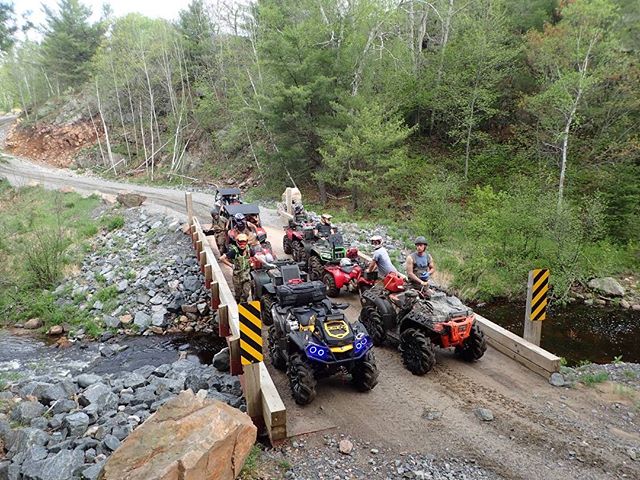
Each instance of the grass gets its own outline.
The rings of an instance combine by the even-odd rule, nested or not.
[[[608,380],[609,376],[607,372],[600,372],[592,374],[587,374],[580,377],[580,381],[587,386],[591,387],[604,382]]]
[[[7,371],[5,372],[0,372],[0,391],[6,389],[9,384],[18,381],[22,376],[21,372],[11,371]]]
[[[638,374],[635,371],[631,370],[625,370],[623,373],[623,375],[627,378],[631,380],[634,380],[638,378]]]
[[[240,473],[240,479],[245,480],[250,480],[254,479],[257,473],[258,466],[260,457],[262,452],[258,445],[254,445],[246,458],[242,469]]]
[[[67,274],[80,264],[89,246],[87,240],[98,232],[98,223],[91,215],[101,201],[95,196],[84,198],[74,193],[65,194],[36,187],[13,188],[4,180],[0,180],[0,304],[1,322],[12,323],[23,322],[32,318],[41,318],[46,329],[53,325],[67,324],[73,328],[84,328],[86,332],[98,333],[93,320],[88,313],[80,310],[74,305],[59,305],[51,292]],[[79,303],[84,300],[85,295],[78,295],[73,300]]]
[[[109,231],[113,231],[119,229],[123,227],[125,223],[125,219],[123,215],[116,215],[114,216],[106,216],[101,219],[101,225]]]
[[[95,294],[95,298],[102,302],[106,302],[113,299],[117,298],[118,294],[117,287],[113,285],[109,286],[100,290]]]

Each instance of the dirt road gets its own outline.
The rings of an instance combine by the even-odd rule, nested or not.
[[[640,462],[632,460],[631,449],[640,450],[639,412],[626,395],[606,383],[595,387],[557,388],[491,348],[482,360],[472,365],[461,362],[448,352],[439,353],[437,367],[425,377],[415,377],[402,367],[398,353],[389,347],[376,350],[380,374],[379,385],[369,394],[356,393],[343,379],[337,378],[319,382],[317,399],[309,406],[300,408],[291,401],[285,376],[269,368],[288,409],[290,431],[299,432],[335,427],[339,432],[397,452],[422,452],[475,459],[481,465],[508,479],[577,479],[640,478]],[[23,185],[35,179],[48,188],[71,186],[78,191],[89,193],[96,191],[113,194],[123,190],[131,190],[148,196],[147,204],[177,218],[184,218],[184,193],[176,190],[132,185],[83,176],[10,157],[0,164],[0,173],[16,185]],[[280,246],[282,232],[279,221],[272,211],[267,211],[263,218],[274,246]],[[195,213],[204,221],[213,202],[212,195],[196,193],[194,197]],[[478,407],[491,409],[494,421],[481,421],[474,412]],[[352,305],[347,314],[352,320],[358,316],[358,301],[345,295]]]

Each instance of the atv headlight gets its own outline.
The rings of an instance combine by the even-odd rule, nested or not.
[[[330,352],[328,347],[319,345],[311,343],[306,346],[305,351],[308,357],[315,360],[326,361],[330,359]]]
[[[370,348],[372,344],[370,337],[366,335],[361,335],[363,336],[358,335],[354,344],[354,356],[358,356]]]

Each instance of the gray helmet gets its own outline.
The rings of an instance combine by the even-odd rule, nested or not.
[[[428,245],[428,243],[425,237],[424,236],[420,236],[415,239],[414,244],[417,245],[421,244],[424,245]]]
[[[241,213],[237,213],[234,215],[234,219],[237,221],[244,221],[245,219],[245,215]]]
[[[210,211],[212,217],[217,216],[220,214],[220,209],[217,207],[215,207],[211,209],[211,213]]]

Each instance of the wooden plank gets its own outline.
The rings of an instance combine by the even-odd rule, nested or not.
[[[211,308],[215,310],[218,310],[220,303],[219,289],[219,285],[217,281],[212,281],[210,285],[211,297]]]
[[[262,417],[261,386],[260,366],[258,362],[256,364],[243,365],[243,372],[245,388],[244,387],[247,410],[247,414],[251,417]]]
[[[259,364],[260,368],[261,384],[263,413],[265,421],[265,424],[271,427],[280,426],[284,426],[286,429],[286,408],[273,382],[265,364],[262,362]]]
[[[190,224],[191,226],[193,219],[194,216],[193,211],[193,206],[192,193],[190,192],[185,192],[185,200],[188,219],[189,226]]]
[[[205,287],[210,290],[213,277],[212,267],[210,263],[206,262],[208,263],[205,263],[204,271],[205,281]]]
[[[229,347],[230,359],[230,373],[233,375],[242,375],[242,368],[240,356],[240,337],[235,335],[227,336],[227,343]]]
[[[537,364],[520,355],[507,347],[499,343],[495,342],[490,342],[491,347],[499,351],[510,358],[516,361],[530,370],[548,380],[553,372],[554,371],[549,371]]]
[[[480,325],[482,330],[488,338],[489,345],[499,344],[521,357],[545,370],[549,372],[555,372],[559,371],[560,363],[560,358],[553,354],[527,341],[476,313],[476,318]]]

